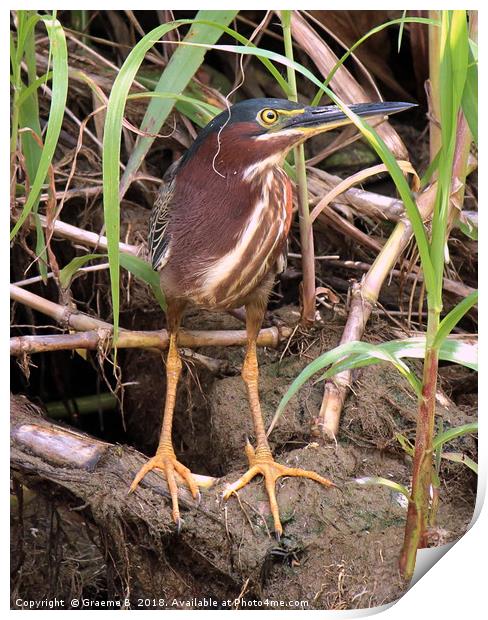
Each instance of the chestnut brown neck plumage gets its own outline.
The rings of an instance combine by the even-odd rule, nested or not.
[[[250,469],[224,492],[226,499],[260,473],[264,478],[276,534],[280,536],[282,529],[275,492],[275,481],[282,476],[299,476],[314,480],[325,486],[333,484],[315,472],[287,467],[274,462],[267,439],[259,402],[256,342],[276,273],[282,269],[286,239],[291,221],[292,203],[291,184],[281,166],[290,148],[317,133],[349,122],[345,114],[335,106],[311,107],[280,99],[255,99],[238,103],[211,121],[179,163],[171,168],[151,215],[149,242],[154,268],[159,269],[161,286],[167,301],[166,317],[170,340],[166,369],[167,379],[166,397],[162,428],[157,454],[143,466],[130,486],[132,492],[148,472],[155,469],[163,472],[170,491],[174,520],[181,528],[176,473],[186,483],[195,499],[199,494],[197,483],[189,470],[177,460],[172,444],[171,432],[177,385],[182,366],[177,346],[178,331],[185,307],[189,304],[219,310],[245,306],[248,341],[242,372],[247,389],[254,428],[255,450],[249,442],[245,445]],[[410,104],[377,102],[350,106],[358,116],[386,115],[407,108]]]

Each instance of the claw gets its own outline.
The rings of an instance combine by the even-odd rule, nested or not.
[[[256,475],[261,474],[264,478],[265,486],[269,501],[271,513],[274,521],[274,529],[276,538],[279,543],[283,532],[279,514],[279,507],[276,499],[275,486],[277,479],[281,477],[299,477],[311,479],[325,486],[335,486],[332,482],[313,471],[309,471],[296,468],[292,468],[275,462],[271,455],[269,449],[264,453],[254,449],[248,441],[245,447],[250,466],[248,471],[235,482],[227,487],[222,497],[227,500],[232,494],[240,489],[250,482]]]
[[[180,517],[179,517],[176,522],[176,527],[177,535],[180,535],[182,527],[184,522],[182,518]]]
[[[193,477],[191,471],[177,460],[173,450],[167,450],[158,452],[155,456],[142,466],[132,482],[129,493],[133,492],[148,472],[152,470],[156,470],[161,471],[167,482],[171,498],[173,520],[177,526],[178,533],[180,532],[182,523],[179,510],[178,499],[178,488],[175,476],[175,473],[179,474],[192,493],[198,504],[201,498],[198,486]]]

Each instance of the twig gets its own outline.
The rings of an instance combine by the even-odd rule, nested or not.
[[[11,298],[52,318],[62,325],[86,333],[43,336],[26,336],[14,337],[11,341],[11,354],[16,355],[55,350],[70,350],[79,348],[96,349],[102,344],[112,344],[111,337],[113,328],[111,324],[60,305],[45,299],[40,296],[14,285],[10,285]],[[220,346],[241,346],[247,343],[247,335],[245,330],[186,331],[181,329],[178,343],[185,347]],[[161,350],[168,346],[168,335],[166,330],[150,331],[137,331],[121,330],[117,346],[121,348],[153,348]],[[257,342],[258,346],[277,347],[280,342],[289,337],[292,330],[286,326],[272,327],[260,330]]]
[[[107,250],[107,238],[94,232],[87,231],[75,226],[66,223],[56,219],[53,225],[53,235],[99,249]],[[119,247],[120,251],[128,254],[139,255],[141,247],[120,242]],[[39,215],[39,219],[43,228],[46,228],[48,224],[45,216]],[[26,220],[26,224],[33,229],[35,228],[34,218],[30,217]]]
[[[109,263],[102,263],[102,264],[87,266],[89,267],[80,267],[77,272],[86,273],[97,271],[105,270],[109,268]],[[21,287],[30,285],[39,282],[43,280],[43,276],[35,276],[30,278],[15,282],[14,285]],[[48,278],[53,278],[54,276],[53,272],[48,272],[46,276]]]
[[[52,351],[82,349],[95,350],[102,346],[108,346],[113,347],[111,325],[106,323],[107,327],[83,331],[73,334],[37,335],[17,336],[10,339],[10,354],[14,356]],[[245,330],[218,330],[206,331],[181,329],[179,333],[178,344],[184,347],[194,348],[214,346],[244,346],[247,341],[247,335]],[[121,331],[117,341],[117,348],[143,348],[163,350],[167,349],[169,341],[169,336],[166,329],[154,331]],[[274,326],[260,330],[257,341],[258,346],[275,348],[286,338],[290,335],[291,329]],[[215,360],[188,352],[187,357],[205,365],[213,371],[221,371],[223,367],[215,365]],[[77,324],[80,317],[88,319],[92,318],[84,315],[71,314],[68,322]]]
[[[325,257],[314,257],[318,260],[323,260],[328,263],[346,269],[368,272],[372,266],[371,264],[359,261],[346,260],[342,260],[331,257],[323,256]],[[465,297],[471,294],[475,289],[455,280],[444,278],[443,281],[443,289],[461,297]],[[392,269],[389,273],[389,275],[417,281],[423,281],[423,276],[421,272],[415,271],[406,273],[396,269]]]
[[[412,228],[409,220],[404,219],[398,222],[392,234],[385,244],[368,272],[364,277],[361,283],[353,285],[350,309],[340,344],[361,340],[365,327],[383,284],[394,265],[408,244],[412,236]],[[312,433],[325,439],[334,440],[339,428],[340,417],[347,391],[351,384],[352,375],[351,371],[345,371],[329,379],[325,384],[323,400],[318,417],[313,422]],[[434,184],[420,194],[417,200],[417,205],[424,220],[428,219],[434,207],[434,201],[436,193],[436,185]]]

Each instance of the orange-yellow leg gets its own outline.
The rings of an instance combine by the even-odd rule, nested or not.
[[[190,470],[178,461],[174,452],[172,444],[172,424],[177,385],[181,371],[182,365],[176,344],[176,331],[170,335],[170,343],[167,360],[167,387],[163,421],[160,439],[156,454],[138,472],[131,485],[129,492],[133,492],[147,473],[154,469],[160,470],[166,478],[172,502],[172,516],[179,529],[182,523],[178,503],[178,488],[175,474],[179,474],[189,488],[194,498],[199,499],[199,490]]]
[[[265,487],[269,498],[270,507],[274,522],[275,533],[279,538],[282,534],[283,529],[281,524],[275,490],[275,485],[278,478],[286,476],[291,476],[308,478],[328,487],[334,486],[332,482],[313,471],[304,470],[285,466],[274,461],[266,436],[259,400],[258,387],[258,366],[256,352],[256,338],[260,323],[253,320],[253,315],[248,312],[248,346],[242,372],[243,379],[247,387],[250,407],[254,425],[257,445],[255,450],[248,441],[245,450],[249,463],[249,470],[235,482],[229,486],[224,493],[224,499],[228,499],[232,494],[246,485],[257,475],[261,474],[264,478]]]

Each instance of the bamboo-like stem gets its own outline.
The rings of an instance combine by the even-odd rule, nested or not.
[[[434,431],[437,380],[438,372],[438,350],[433,345],[439,324],[439,310],[435,308],[429,308],[426,338],[426,352],[423,371],[423,384],[418,413],[413,464],[413,486],[408,508],[404,542],[400,560],[400,569],[405,579],[411,579],[415,566],[417,549],[426,545],[425,536],[428,519],[432,473],[432,459],[433,453],[432,446]]]
[[[53,351],[82,349],[95,350],[101,347],[113,348],[112,332],[104,328],[71,334],[21,336],[10,338],[10,354],[16,356]],[[246,330],[214,330],[210,331],[181,329],[178,338],[178,344],[183,347],[196,348],[214,346],[244,346],[247,341]],[[140,348],[164,350],[168,348],[169,336],[166,329],[154,331],[121,331],[117,344],[117,348]],[[292,329],[274,326],[263,329],[258,333],[257,346],[277,348],[278,344],[290,336]]]
[[[406,219],[402,219],[396,226],[393,232],[360,284],[353,286],[351,306],[340,344],[361,340],[364,330],[373,308],[378,299],[383,284],[412,237],[412,228],[410,222]],[[313,422],[312,431],[315,436],[321,436],[327,440],[335,438],[338,432],[342,409],[348,388],[350,387],[352,375],[351,371],[345,371],[327,381],[324,388],[324,394],[319,414]],[[430,216],[434,207],[436,187],[432,186],[418,196],[417,204],[424,220]]]
[[[294,157],[297,180],[297,192],[299,224],[302,259],[302,324],[311,325],[315,322],[315,271],[313,230],[310,217],[305,156],[303,144],[294,148]],[[291,28],[291,11],[281,11],[281,18],[283,31],[285,54],[288,59],[293,60],[293,46]],[[287,74],[291,93],[289,100],[298,101],[295,71],[292,67],[287,67]]]
[[[99,319],[80,313],[75,309],[60,305],[15,285],[10,284],[10,296],[12,300],[18,302],[54,319],[58,323],[67,328],[71,328],[78,331],[103,330],[112,330],[112,325]]]
[[[53,235],[56,236],[102,250],[107,250],[107,238],[94,232],[84,230],[78,227],[68,224],[57,219],[52,225]],[[138,246],[119,242],[119,248],[121,252],[136,255],[140,255],[140,249]],[[38,215],[41,224],[43,228],[47,228],[48,224],[46,216]],[[29,217],[25,223],[33,230],[35,227],[35,222],[33,217]]]
[[[11,339],[11,355],[18,355],[57,350],[96,349],[103,345],[111,347],[113,326],[111,324],[47,300],[40,296],[14,285],[10,285],[11,298],[52,318],[63,326],[85,333],[42,336],[20,336]],[[213,331],[181,330],[179,337],[179,344],[184,347],[223,346],[242,346],[247,343],[246,330],[217,330]],[[137,331],[121,330],[119,348],[149,348],[164,350],[168,347],[169,337],[166,330],[148,331]],[[257,346],[277,347],[279,343],[291,335],[291,328],[283,326],[262,329],[258,335]]]
[[[426,529],[429,522],[430,499],[433,471],[433,441],[435,418],[435,399],[438,371],[439,346],[436,342],[442,307],[442,280],[440,276],[433,290],[427,290],[428,314],[422,392],[419,403],[412,474],[412,493],[409,503],[403,548],[400,558],[400,569],[404,578],[408,580],[412,577],[415,568],[417,549],[426,545]],[[434,268],[441,275],[444,268],[444,248],[456,210],[462,210],[471,136],[464,114],[459,109],[456,130],[456,141],[451,164],[448,158],[449,149],[447,144],[440,144],[448,152],[441,155],[439,167],[450,166],[449,187],[443,189],[448,198],[448,210],[446,219],[436,221],[441,230],[433,229],[431,245],[431,256],[435,259]],[[431,75],[440,75],[442,52],[439,45],[430,55]],[[470,28],[470,36],[477,40],[477,20],[473,19]],[[448,24],[448,17],[443,12],[442,21],[443,26]],[[434,96],[439,100],[441,93],[440,85]],[[437,153],[437,147],[430,152]],[[442,172],[438,175],[441,183]],[[442,163],[442,155],[446,157]]]
[[[338,258],[322,257],[314,257],[318,260],[322,260],[331,265],[336,265],[342,268],[352,270],[367,272],[371,269],[372,265],[368,263],[360,261],[342,260]],[[462,282],[453,280],[448,278],[443,278],[443,289],[448,292],[463,298],[468,296],[473,293],[475,289],[466,285]],[[405,273],[398,269],[391,269],[388,276],[400,277],[408,280],[423,281],[423,275],[421,271],[415,270]],[[288,256],[293,257],[290,253]]]

